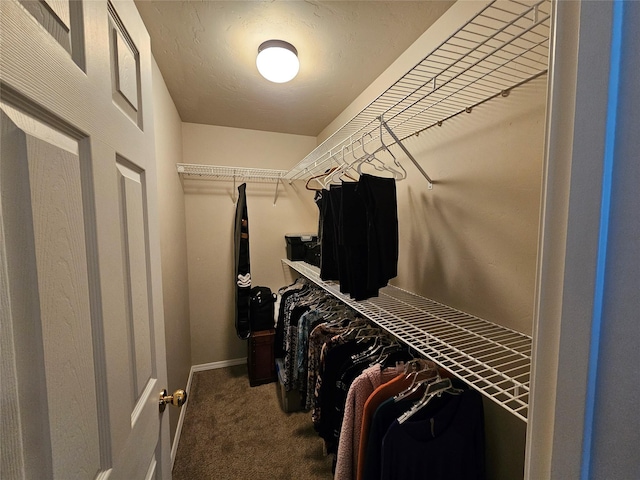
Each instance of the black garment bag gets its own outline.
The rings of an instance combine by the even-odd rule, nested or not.
[[[249,231],[246,198],[246,184],[244,183],[238,187],[238,198],[236,206],[234,233],[235,274],[234,281],[236,288],[236,303],[235,326],[238,337],[242,339],[246,339],[250,336],[251,328],[249,316],[250,310],[251,285],[250,268],[249,243]]]

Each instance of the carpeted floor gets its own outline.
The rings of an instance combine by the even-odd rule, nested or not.
[[[331,471],[332,458],[323,455],[322,441],[314,431],[309,412],[284,413],[278,400],[275,383],[253,387],[249,386],[246,365],[193,373],[187,408],[173,470],[173,480],[265,480],[269,479],[326,480],[333,478]]]

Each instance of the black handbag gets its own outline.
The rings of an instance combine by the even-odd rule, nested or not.
[[[271,291],[269,287],[264,287],[258,286],[251,288],[250,294],[249,318],[252,331],[258,331],[274,329],[274,312],[275,296]]]

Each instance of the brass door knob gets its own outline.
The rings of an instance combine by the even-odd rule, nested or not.
[[[168,395],[166,388],[160,392],[159,408],[162,413],[165,409],[167,404],[170,404],[174,406],[180,407],[185,404],[187,398],[187,394],[184,390],[180,389],[176,390],[172,395]]]

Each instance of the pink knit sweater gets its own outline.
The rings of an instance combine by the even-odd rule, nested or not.
[[[362,374],[353,381],[349,389],[346,401],[339,442],[334,480],[352,480],[356,478],[356,471],[360,441],[361,425],[365,402],[371,393],[382,384],[391,380],[404,371],[404,366],[392,367],[382,370],[378,364],[364,370]]]

